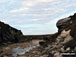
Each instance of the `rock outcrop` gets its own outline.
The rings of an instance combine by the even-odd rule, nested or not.
[[[20,42],[23,37],[23,35],[21,31],[14,28],[2,22],[0,22],[0,45],[8,45],[8,44]]]
[[[58,36],[57,36],[55,41],[50,45],[52,48],[48,50],[52,51],[49,53],[53,54],[54,57],[66,57],[66,56],[63,55],[61,56],[60,53],[66,53],[64,52],[69,53],[71,52],[76,53],[76,49],[75,51],[76,45],[76,14],[74,14],[74,15],[63,19],[59,20],[56,25],[57,25],[58,29]],[[69,56],[70,54],[70,57],[74,57],[76,55],[71,56],[70,53],[67,57]],[[50,39],[51,39],[51,38],[50,37]]]

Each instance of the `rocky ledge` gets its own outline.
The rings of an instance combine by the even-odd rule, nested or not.
[[[20,42],[23,37],[23,35],[21,31],[14,28],[10,26],[9,25],[2,22],[0,22],[0,46],[7,45],[13,43],[15,43]]]

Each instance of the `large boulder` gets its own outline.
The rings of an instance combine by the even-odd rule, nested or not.
[[[71,22],[71,18],[69,17],[67,18],[61,19],[56,23],[57,29],[58,27],[58,31],[60,34],[62,30],[63,31],[66,27],[67,28]]]
[[[20,42],[23,37],[23,35],[21,31],[14,28],[8,25],[3,23],[4,22],[0,22],[0,45],[7,45],[7,44]]]

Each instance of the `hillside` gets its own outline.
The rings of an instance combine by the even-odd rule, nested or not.
[[[20,42],[23,37],[23,35],[21,31],[14,28],[10,26],[9,25],[2,22],[0,22],[0,45],[6,45],[14,43],[16,43]]]

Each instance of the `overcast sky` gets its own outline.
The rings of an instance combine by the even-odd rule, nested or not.
[[[12,26],[13,27],[14,27],[22,31],[23,33],[23,34],[27,35],[42,34],[51,34],[57,32],[56,23],[59,19],[66,17],[70,15],[73,15],[76,11],[76,0],[0,0],[0,21],[2,21]]]

